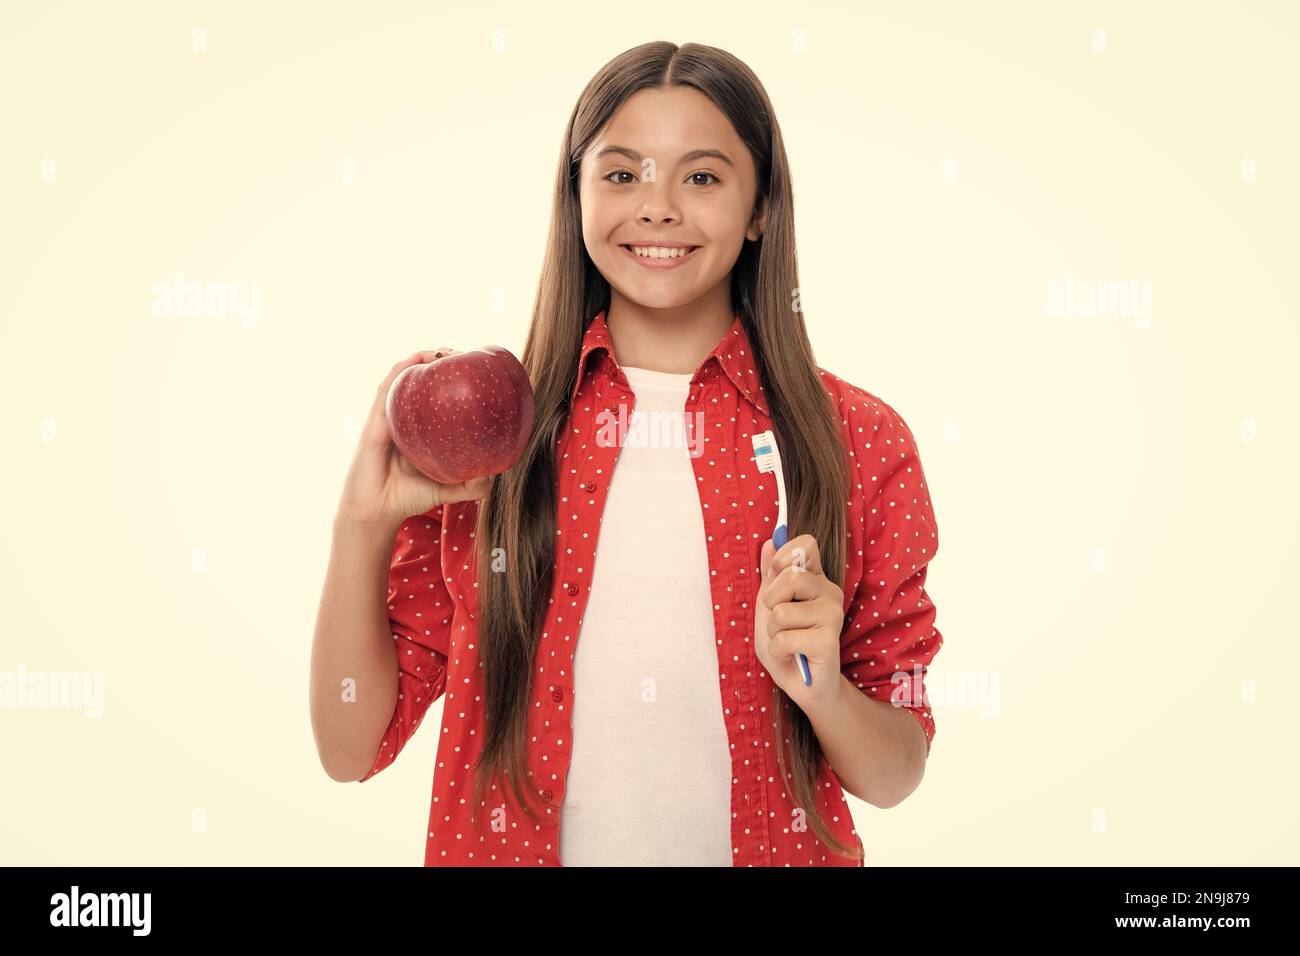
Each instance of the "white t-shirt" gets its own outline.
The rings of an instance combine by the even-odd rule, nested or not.
[[[730,829],[731,757],[723,713],[704,526],[683,413],[692,375],[621,366],[635,396],[599,526],[590,597],[579,628],[574,665],[572,755],[560,820],[560,860],[564,866],[733,866]]]

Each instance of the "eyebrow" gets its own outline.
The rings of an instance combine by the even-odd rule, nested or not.
[[[694,150],[683,155],[678,161],[678,165],[704,158],[716,158],[734,167],[734,164],[728,156],[720,150],[712,148]],[[636,162],[640,162],[644,157],[637,151],[628,147],[613,145],[608,145],[599,150],[595,155],[594,159],[598,161],[608,155],[613,154],[621,154]]]

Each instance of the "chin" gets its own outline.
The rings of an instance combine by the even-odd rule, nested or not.
[[[647,310],[662,311],[670,311],[686,306],[700,298],[694,291],[679,292],[675,291],[671,294],[657,294],[653,292],[643,292],[639,290],[620,288],[619,292],[623,298]]]

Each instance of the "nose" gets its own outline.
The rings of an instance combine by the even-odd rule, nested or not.
[[[671,183],[665,180],[660,180],[650,184],[651,188],[647,191],[639,213],[638,218],[641,223],[655,223],[659,222],[672,223],[676,222],[679,218],[671,189]]]
[[[644,224],[661,223],[676,223],[677,217],[671,213],[659,213],[646,210],[638,217],[640,223]]]

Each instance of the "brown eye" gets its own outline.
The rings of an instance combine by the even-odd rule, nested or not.
[[[616,182],[615,185],[621,185],[628,184],[632,181],[635,181],[637,177],[629,171],[625,170],[616,170],[602,178],[606,181],[609,181],[613,176],[626,175],[632,178],[630,181]]]
[[[720,182],[720,179],[714,174],[707,172],[699,172],[691,174],[691,178],[698,176],[712,177],[712,179]],[[705,186],[711,185],[711,183],[694,183],[694,185]]]

